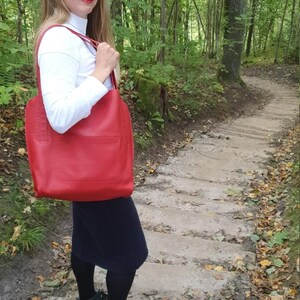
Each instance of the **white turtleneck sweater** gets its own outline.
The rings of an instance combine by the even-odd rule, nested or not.
[[[38,53],[38,62],[40,70],[42,96],[48,120],[52,128],[59,133],[64,133],[80,120],[89,116],[92,108],[112,87],[109,77],[104,84],[94,77],[89,75],[95,70],[95,56],[96,52],[94,48],[66,29],[62,27],[55,27],[48,30],[43,37]],[[87,20],[71,14],[69,19],[64,25],[82,34],[86,34]]]

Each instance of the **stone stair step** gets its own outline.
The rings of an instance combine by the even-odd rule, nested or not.
[[[185,235],[191,232],[199,233],[199,236],[206,236],[212,238],[219,233],[222,233],[228,236],[234,236],[240,238],[249,236],[252,232],[249,224],[241,220],[232,218],[231,216],[226,216],[218,215],[213,212],[205,213],[197,213],[190,211],[180,211],[175,208],[163,208],[147,205],[136,204],[136,206],[145,229],[150,229],[155,231],[160,226],[168,228],[167,231],[181,235]]]
[[[165,262],[169,264],[183,264],[195,267],[200,264],[213,264],[222,265],[226,267],[231,266],[237,266],[238,263],[244,259],[248,262],[255,262],[255,254],[251,252],[243,250],[243,246],[239,244],[228,243],[215,240],[209,240],[198,237],[182,236],[175,234],[168,234],[144,230],[149,250],[149,260],[153,262],[156,261]]]
[[[202,195],[204,199],[209,201],[213,200],[219,200],[224,199],[224,196],[228,197],[228,192],[233,190],[237,192],[240,192],[244,189],[236,183],[233,183],[229,185],[225,183],[202,180],[191,178],[187,178],[177,177],[172,175],[160,174],[159,173],[155,176],[151,176],[147,177],[145,183],[140,187],[135,192],[143,191],[145,196],[148,190],[156,190],[164,191],[168,189],[177,192],[187,195]],[[138,198],[141,200],[142,196]]]
[[[221,272],[189,267],[187,266],[160,264],[147,262],[138,270],[128,299],[140,300],[145,299],[149,299],[149,296],[163,297],[164,295],[168,300],[183,299],[183,294],[192,293],[199,298],[193,298],[195,299],[201,299],[206,294],[212,293],[215,295],[231,281],[236,276],[235,272],[220,271]],[[105,290],[105,272],[97,267],[95,274],[95,282],[97,282],[99,287]]]
[[[186,194],[179,190],[176,192],[175,190],[167,189],[162,191],[157,189],[155,190],[144,187],[140,189],[134,193],[133,198],[136,203],[166,208],[169,207],[175,208],[182,211],[191,211],[196,212],[221,214],[236,213],[241,213],[246,210],[244,205],[233,203],[235,202],[226,201],[226,195],[224,191],[222,195],[218,195],[218,197],[224,196],[220,199],[210,199],[207,194],[201,190],[192,194]],[[229,193],[238,194],[238,191],[233,188],[227,190],[227,194]]]

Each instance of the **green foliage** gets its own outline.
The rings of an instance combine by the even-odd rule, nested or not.
[[[174,80],[175,67],[171,65],[163,65],[159,63],[158,63],[151,66],[147,69],[143,71],[143,75],[147,78],[154,81],[158,84],[166,86],[168,86],[172,80]]]
[[[300,220],[299,218],[300,214],[300,157],[299,155],[300,151],[300,147],[299,142],[297,148],[295,152],[298,158],[293,167],[292,180],[290,184],[288,201],[287,202],[287,208],[285,213],[285,217],[290,223],[288,235],[289,244],[291,248],[291,252],[292,256],[296,259],[299,257],[299,253],[300,235],[299,236]]]
[[[9,104],[10,100],[11,100],[13,88],[11,87],[0,86],[0,105],[5,105]]]
[[[22,95],[26,89],[22,86],[25,86],[19,82],[18,79],[21,73],[21,68],[31,62],[31,52],[29,48],[23,45],[16,43],[15,39],[11,39],[11,29],[9,25],[4,22],[0,22],[0,51],[1,55],[0,74],[0,106],[9,104],[14,98],[18,103],[20,99],[24,99]]]
[[[216,75],[212,73],[211,69],[214,68],[213,64],[204,63],[202,64],[198,62],[189,67],[188,75],[187,77],[183,71],[179,69],[176,75],[176,79],[172,83],[169,89],[170,99],[169,99],[171,108],[183,118],[192,119],[202,114],[209,109],[213,109],[220,105],[220,99],[218,94],[222,95],[224,91],[223,86],[218,81]]]
[[[0,243],[0,256],[6,257],[13,256],[21,252],[28,252],[41,245],[45,236],[46,228],[50,228],[55,219],[55,214],[58,214],[58,211],[64,211],[65,203],[51,200],[38,200],[28,195],[23,189],[19,182],[10,183],[10,184],[2,179],[1,184],[5,183],[7,191],[2,196],[0,210],[1,219],[0,234],[1,238]]]
[[[141,151],[146,150],[152,145],[153,141],[153,135],[149,132],[145,131],[147,132],[141,133],[135,133],[134,136],[135,147],[138,149],[143,150]]]
[[[157,111],[150,115],[150,116],[147,122],[146,123],[150,132],[156,131],[157,132],[162,132],[164,128],[164,125],[165,121],[160,113]]]
[[[281,245],[285,242],[284,241],[288,239],[288,232],[286,231],[282,231],[278,232],[274,233],[274,234],[270,239],[268,243],[268,246],[272,248],[273,246],[277,245]]]
[[[11,100],[12,102],[13,100],[15,105],[25,105],[27,101],[31,96],[35,94],[36,90],[37,89],[28,89],[24,87],[21,83],[17,81],[18,82],[12,83],[7,83],[6,86],[0,86],[0,106],[2,105],[6,105],[10,104]]]
[[[36,248],[42,244],[44,237],[44,228],[43,228],[39,226],[32,228],[27,228],[23,225],[20,225],[21,229],[20,235],[14,240],[13,245],[18,250],[29,252],[31,250]]]

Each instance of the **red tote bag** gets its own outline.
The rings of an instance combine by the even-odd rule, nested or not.
[[[39,68],[37,64],[38,94],[27,103],[25,114],[25,126],[27,149],[30,169],[33,179],[35,195],[39,197],[44,197],[74,201],[97,201],[108,200],[120,197],[129,197],[133,191],[133,140],[131,120],[127,104],[121,98],[117,87],[114,72],[111,77],[114,89],[110,90],[92,109],[90,116],[80,121],[64,134],[59,134],[52,129],[47,119],[41,92]],[[96,46],[97,42],[77,33],[69,28],[65,27],[84,40]],[[36,48],[36,57],[42,37],[41,36]]]

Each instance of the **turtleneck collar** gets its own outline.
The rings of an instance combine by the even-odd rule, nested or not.
[[[70,16],[66,24],[67,25],[77,32],[85,35],[86,33],[87,24],[88,20],[80,17],[72,13],[70,13]]]

